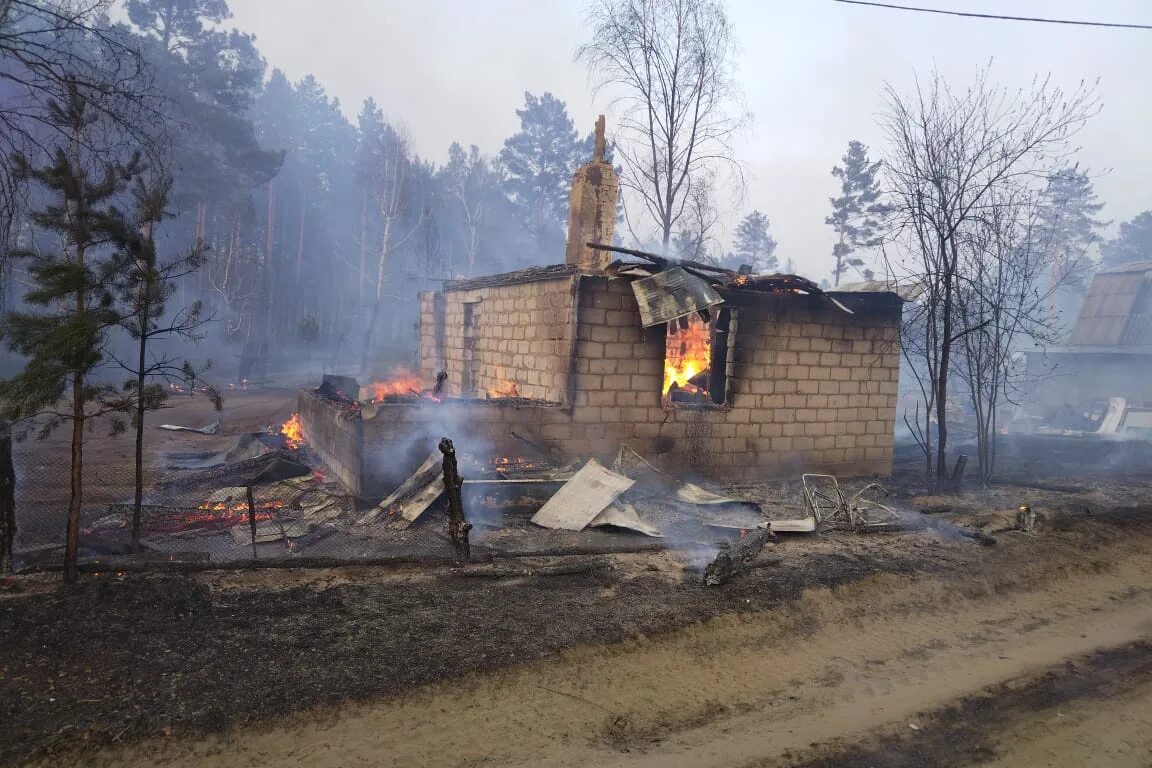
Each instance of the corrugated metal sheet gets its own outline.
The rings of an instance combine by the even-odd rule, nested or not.
[[[723,298],[705,281],[679,267],[673,267],[650,277],[634,280],[631,285],[639,307],[643,328],[672,321],[697,311],[723,303]]]
[[[1148,287],[1152,270],[1128,269],[1100,272],[1095,276],[1069,340],[1070,345],[1107,347],[1126,346],[1152,346],[1152,291]]]
[[[1130,262],[1111,267],[1105,268],[1098,271],[1098,274],[1138,273],[1152,272],[1152,260]]]

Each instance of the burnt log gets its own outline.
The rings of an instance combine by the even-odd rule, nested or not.
[[[470,556],[469,533],[472,526],[466,519],[463,507],[461,489],[464,482],[459,474],[454,445],[450,439],[443,437],[439,444],[439,449],[444,456],[443,465],[447,515],[447,531],[452,544],[455,561],[461,563],[469,562]]]
[[[707,586],[716,586],[724,584],[743,571],[753,567],[752,562],[759,554],[765,545],[775,541],[775,536],[769,528],[761,528],[750,531],[726,551],[722,552],[704,569],[703,584]]]

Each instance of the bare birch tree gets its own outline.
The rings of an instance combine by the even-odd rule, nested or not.
[[[579,48],[576,57],[587,65],[601,87],[618,94],[616,154],[623,163],[622,186],[636,197],[653,221],[665,249],[691,209],[696,186],[708,183],[719,166],[726,166],[741,180],[740,168],[733,157],[731,139],[746,121],[746,114],[739,108],[740,94],[732,76],[733,36],[723,5],[716,0],[593,0],[589,16],[591,40]]]
[[[368,323],[365,330],[360,369],[366,373],[370,364],[372,342],[377,328],[385,295],[387,271],[392,254],[405,243],[415,231],[416,226],[404,233],[399,232],[405,195],[411,169],[408,139],[384,121],[379,115],[379,128],[373,136],[364,137],[369,147],[364,160],[367,165],[362,172],[379,214],[380,234],[373,299]]]
[[[963,336],[957,350],[957,376],[967,388],[976,424],[979,481],[985,486],[992,480],[996,456],[996,440],[1002,407],[1012,402],[1023,373],[1014,362],[1021,346],[1041,347],[1057,342],[1062,328],[1047,309],[1052,296],[1064,282],[1048,280],[1050,246],[1037,237],[1042,206],[1041,196],[1033,189],[1018,188],[996,191],[992,196],[985,215],[978,218],[965,242],[961,258],[962,279],[955,298],[960,325],[973,330]]]
[[[918,285],[922,292],[918,303],[907,313],[903,349],[920,385],[926,410],[918,427],[930,484],[938,490],[947,484],[947,468],[949,384],[956,371],[956,349],[967,335],[989,327],[986,317],[969,324],[960,309],[960,292],[970,286],[971,276],[963,257],[974,248],[980,259],[988,256],[979,246],[994,212],[1013,198],[1013,191],[1030,189],[1041,182],[1073,152],[1069,140],[1099,108],[1094,87],[1082,83],[1069,93],[1044,80],[1035,80],[1029,88],[1013,91],[990,83],[986,70],[965,90],[955,91],[935,72],[927,83],[918,82],[912,95],[902,95],[891,86],[886,89],[886,109],[880,120],[889,140],[883,168],[892,207],[887,255],[895,278]]]

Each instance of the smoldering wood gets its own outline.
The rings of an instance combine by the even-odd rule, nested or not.
[[[775,541],[775,534],[768,528],[761,528],[750,531],[738,541],[729,547],[727,551],[721,552],[705,569],[703,576],[703,584],[707,586],[716,586],[724,584],[751,566],[752,561],[757,557],[766,544]]]
[[[472,527],[466,518],[462,500],[461,489],[463,481],[459,474],[455,450],[452,441],[445,437],[439,442],[439,449],[444,455],[443,466],[447,516],[447,529],[452,544],[454,556],[457,562],[470,562],[469,533]]]

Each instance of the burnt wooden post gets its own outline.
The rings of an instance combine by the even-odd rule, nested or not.
[[[444,455],[443,465],[445,493],[447,502],[447,530],[452,544],[454,557],[457,562],[468,562],[470,558],[469,531],[473,528],[466,519],[462,503],[461,489],[463,481],[459,474],[456,456],[452,441],[444,437],[439,444],[439,449]]]
[[[256,515],[254,497],[252,486],[247,486],[246,490],[251,539],[252,552],[254,560],[258,558],[257,548]]]
[[[15,478],[12,449],[12,436],[7,424],[0,426],[0,573],[12,572],[14,565],[13,551],[16,532],[15,501],[14,496]]]
[[[968,459],[967,455],[961,454],[956,460],[950,480],[950,488],[951,492],[957,494],[961,493],[963,480]]]

